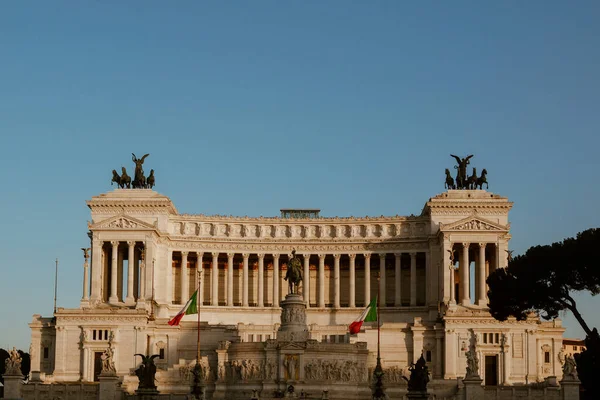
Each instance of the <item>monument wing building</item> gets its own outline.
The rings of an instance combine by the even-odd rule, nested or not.
[[[241,217],[180,214],[169,198],[150,189],[117,189],[88,200],[91,216],[89,224],[90,252],[84,252],[82,300],[78,309],[59,308],[52,319],[35,314],[30,325],[32,334],[32,379],[47,382],[94,382],[102,370],[101,354],[110,347],[114,355],[114,366],[125,387],[135,390],[137,378],[132,374],[140,361],[134,354],[157,354],[157,386],[162,392],[188,393],[190,372],[197,356],[197,315],[186,315],[179,326],[167,325],[197,289],[200,306],[201,360],[206,372],[207,396],[217,398],[220,389],[243,382],[259,384],[289,380],[296,382],[321,381],[334,388],[351,380],[367,383],[376,362],[377,326],[366,322],[357,335],[348,334],[348,326],[378,294],[381,328],[381,354],[387,388],[404,387],[407,368],[423,354],[435,383],[456,385],[456,378],[465,376],[470,341],[475,338],[481,376],[487,385],[533,382],[562,373],[558,357],[564,333],[559,321],[542,322],[536,316],[524,321],[495,321],[488,312],[486,278],[490,272],[507,266],[510,232],[508,217],[512,204],[507,198],[482,190],[450,190],[429,199],[418,216],[322,218],[317,210],[282,210],[280,217]],[[258,355],[276,340],[282,314],[280,306],[289,290],[284,277],[293,249],[302,262],[303,276],[298,292],[306,306],[307,353],[289,353],[279,366]],[[336,365],[324,344],[339,344],[344,358]],[[293,350],[294,337],[286,339]]]

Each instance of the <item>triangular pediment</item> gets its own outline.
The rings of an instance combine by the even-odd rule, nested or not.
[[[284,342],[284,343],[280,345],[280,349],[283,350],[301,350],[305,349],[307,343],[303,342]]]
[[[466,218],[449,224],[440,224],[440,230],[445,232],[450,231],[474,231],[497,232],[508,232],[510,226],[504,226],[499,224],[477,216],[470,216]]]
[[[125,215],[121,214],[96,223],[89,226],[90,229],[111,229],[122,230],[126,229],[137,230],[154,230],[156,227],[148,223],[132,217]]]

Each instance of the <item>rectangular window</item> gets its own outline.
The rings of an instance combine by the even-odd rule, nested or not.
[[[499,342],[499,333],[495,333],[495,343],[498,344]]]
[[[254,340],[254,336],[253,334],[249,334],[248,337],[248,342],[253,342]]]
[[[165,357],[165,350],[166,349],[162,348],[160,349],[159,350],[159,359],[163,360]]]
[[[432,356],[431,352],[432,351],[428,350],[426,352],[426,360],[427,362],[431,362]]]
[[[573,351],[577,351],[577,346],[573,346]]]
[[[486,344],[487,344],[487,333],[483,333],[483,343]]]
[[[546,363],[550,363],[550,352],[544,352],[544,362]]]
[[[93,330],[93,335],[92,333],[93,339],[94,340],[98,339],[97,338],[97,331],[95,330]]]
[[[44,359],[48,359],[49,355],[49,349],[48,347],[44,347],[43,350],[43,357]]]

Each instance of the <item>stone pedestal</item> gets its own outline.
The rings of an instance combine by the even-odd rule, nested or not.
[[[560,383],[562,390],[563,395],[562,400],[579,400],[580,382],[577,378],[573,379],[563,379]]]
[[[484,389],[482,385],[483,381],[480,377],[476,376],[472,377],[464,378],[463,382],[464,386],[465,400],[476,400],[483,399],[485,394]]]
[[[308,328],[306,322],[306,304],[301,295],[297,294],[288,294],[285,299],[281,303],[282,310],[281,317],[281,324],[277,334],[277,340],[281,342],[298,342],[308,340],[309,336]]]
[[[21,391],[23,383],[22,381],[24,377],[20,375],[3,375],[4,381],[4,399],[22,399]]]
[[[119,385],[119,378],[113,373],[108,374],[100,374],[98,377],[99,383],[98,400],[118,400],[117,394]]]

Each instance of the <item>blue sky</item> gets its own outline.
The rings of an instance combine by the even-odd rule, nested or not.
[[[600,53],[600,3],[592,1],[464,2],[327,1],[135,2],[105,1],[1,2],[0,9],[0,180],[4,191],[0,197],[1,347],[29,348],[31,314],[52,315],[54,260],[60,258],[58,306],[77,307],[81,296],[82,248],[88,244],[86,222],[90,217],[84,201],[110,189],[111,169],[132,168],[131,153],[150,153],[144,168],[156,170],[157,191],[171,197],[180,212],[272,216],[282,207],[316,207],[326,216],[419,214],[428,198],[443,191],[443,170],[455,165],[449,154],[475,154],[471,166],[488,169],[489,190],[513,199],[511,248],[522,254],[529,246],[553,242],[600,224],[597,202],[599,194]],[[580,295],[581,312],[591,326],[600,326],[598,299]],[[573,317],[564,316],[568,338],[584,335]]]

